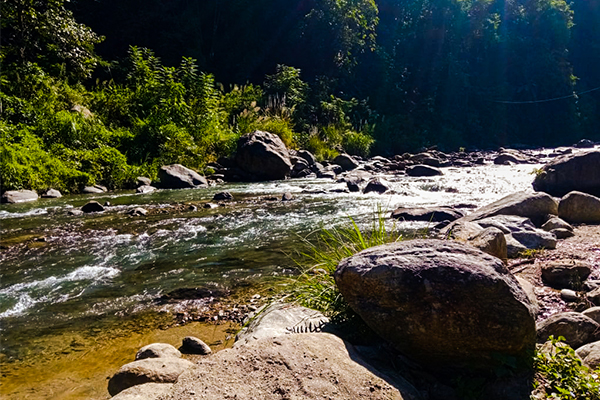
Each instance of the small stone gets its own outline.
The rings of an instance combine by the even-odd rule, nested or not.
[[[169,344],[163,343],[152,343],[141,348],[137,353],[134,360],[138,360],[150,358],[181,358],[181,352],[173,346]]]
[[[85,213],[97,212],[101,212],[105,210],[104,208],[99,202],[95,201],[90,201],[81,208],[81,211]]]
[[[148,213],[149,212],[145,209],[140,207],[137,207],[129,212],[128,214],[132,216],[146,216]]]
[[[595,305],[598,306],[600,306],[600,287],[599,287],[586,294],[586,298]]]
[[[183,339],[182,345],[180,349],[182,353],[189,354],[194,354],[207,355],[212,353],[212,351],[208,345],[201,340],[197,338],[192,336],[188,336]]]
[[[141,176],[136,178],[136,182],[138,187],[141,186],[150,186],[152,182],[151,179],[146,177]]]
[[[218,205],[211,203],[205,203],[203,206],[203,208],[208,209],[218,208]]]
[[[293,200],[293,196],[292,193],[288,192],[285,192],[282,197],[282,201],[289,201]]]
[[[560,291],[561,297],[561,298],[567,302],[575,302],[579,301],[579,297],[576,292],[570,289],[564,289]]]
[[[551,233],[555,235],[557,239],[564,239],[575,236],[574,232],[570,230],[562,228],[558,228],[550,231]]]
[[[78,216],[83,215],[84,212],[82,210],[76,209],[72,209],[67,212],[67,215],[72,216]]]
[[[105,201],[104,206],[105,207],[110,207],[111,205],[112,204],[108,201]]]
[[[233,200],[233,195],[229,192],[224,191],[226,192],[221,192],[217,193],[213,196],[213,200],[215,201],[228,200]]]

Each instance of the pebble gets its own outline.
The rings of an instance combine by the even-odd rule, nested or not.
[[[579,297],[576,292],[570,289],[564,289],[560,291],[561,295],[561,298],[564,300],[568,302],[575,302],[579,301]]]

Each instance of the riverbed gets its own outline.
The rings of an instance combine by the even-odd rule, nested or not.
[[[517,191],[531,191],[532,172],[541,165],[494,165],[489,162],[484,165],[464,168],[443,168],[444,176],[420,178],[394,175],[383,176],[392,189],[388,195],[348,193],[345,184],[329,179],[303,179],[258,183],[228,183],[206,189],[164,190],[142,196],[129,191],[90,195],[77,195],[20,204],[0,206],[0,304],[2,383],[2,398],[48,399],[52,398],[89,399],[106,399],[106,377],[132,358],[138,348],[153,341],[177,342],[188,333],[200,337],[217,349],[229,345],[237,325],[193,324],[167,329],[181,304],[173,294],[192,288],[203,296],[194,303],[185,298],[185,306],[200,307],[220,296],[230,296],[242,290],[250,294],[283,277],[293,277],[306,239],[322,228],[348,224],[349,217],[365,228],[370,225],[379,208],[386,217],[397,206],[459,206],[465,211],[487,204]],[[105,212],[74,216],[68,215],[69,210],[79,208],[90,200],[110,203]],[[235,198],[212,208],[204,208],[217,192],[228,191]],[[403,223],[399,228],[409,234],[431,228],[431,223]],[[138,206],[150,210],[148,216],[131,216],[127,213]],[[293,195],[292,201],[280,201],[286,191]],[[398,223],[388,220],[389,227]]]

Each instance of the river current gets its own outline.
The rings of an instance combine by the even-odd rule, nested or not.
[[[42,356],[48,348],[39,346],[39,338],[67,331],[73,333],[95,331],[122,326],[137,315],[159,311],[164,305],[157,299],[180,288],[232,289],[276,277],[295,274],[295,254],[302,249],[303,239],[320,228],[348,224],[348,216],[364,227],[370,224],[378,208],[387,212],[399,206],[431,206],[438,205],[479,207],[518,191],[531,191],[532,172],[541,165],[487,165],[464,168],[443,168],[444,176],[421,178],[390,175],[384,177],[390,184],[393,194],[375,194],[347,193],[345,184],[326,179],[299,179],[260,183],[226,184],[206,189],[166,190],[140,196],[129,191],[91,195],[66,196],[59,199],[41,199],[35,202],[0,206],[0,324],[1,330],[0,361],[6,365]],[[105,212],[74,216],[67,215],[70,209],[79,208],[90,200],[112,203]],[[215,208],[202,207],[219,191],[229,191],[235,199]],[[132,217],[127,213],[136,207],[143,207],[156,211],[145,217]],[[406,229],[427,229],[428,223],[406,223]],[[281,195],[287,192],[293,193],[293,200],[282,202]]]

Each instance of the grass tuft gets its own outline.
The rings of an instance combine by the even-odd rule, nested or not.
[[[343,321],[353,318],[353,313],[337,288],[334,278],[334,273],[340,261],[368,248],[400,240],[403,239],[394,226],[390,230],[386,227],[384,214],[380,208],[373,218],[372,225],[367,229],[362,230],[350,216],[346,226],[328,229],[323,228],[303,239],[309,251],[301,254],[303,261],[298,263],[301,273],[295,282],[292,297],[303,306],[318,310],[335,320]]]

